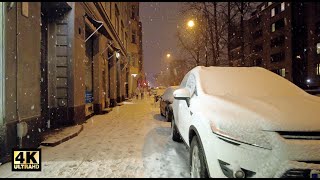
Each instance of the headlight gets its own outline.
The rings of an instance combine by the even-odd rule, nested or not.
[[[241,136],[237,136],[234,130],[227,133],[227,132],[222,130],[216,126],[212,121],[211,124],[211,129],[213,133],[224,138],[240,143],[245,144],[252,146],[270,150],[273,150],[267,142],[265,137],[260,134],[262,133],[247,133],[247,135],[245,138],[244,132]],[[231,133],[232,132],[234,133]]]

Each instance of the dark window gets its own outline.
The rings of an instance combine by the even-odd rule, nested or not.
[[[271,17],[273,17],[281,12],[281,4],[278,4],[277,6],[271,9]]]
[[[271,71],[283,77],[285,77],[285,68],[280,68],[282,69],[275,69]]]
[[[134,5],[132,6],[131,15],[131,19],[135,19],[135,9],[136,9]]]
[[[316,31],[315,29],[316,34],[318,34],[319,36],[320,32],[320,22],[317,22],[316,25]]]
[[[255,59],[253,63],[254,63],[254,66],[262,66],[262,59],[260,57],[259,59]]]
[[[271,25],[271,31],[273,32],[277,30],[279,30],[283,28],[284,28],[285,24],[284,19],[281,19],[277,21]]]
[[[255,39],[256,39],[262,36],[263,35],[263,31],[261,30],[259,30],[257,31],[252,34],[252,38]]]
[[[261,20],[260,16],[256,18],[251,21],[251,26],[254,27],[255,27],[261,23]]]
[[[282,35],[280,36],[279,36],[275,38],[274,37],[271,41],[270,47],[276,47],[283,46],[285,41],[285,37],[286,36]]]
[[[132,30],[132,43],[136,43],[136,31],[134,30]]]
[[[240,54],[239,50],[234,50],[230,52],[230,59],[235,60],[237,60],[241,58],[241,52]]]
[[[254,52],[259,52],[263,51],[263,45],[261,44],[257,45],[255,45],[252,50]]]
[[[271,57],[271,62],[277,62],[281,61],[285,59],[285,53],[283,52],[279,52],[281,53],[272,54]]]
[[[279,19],[281,20],[276,21],[275,25],[276,29],[277,30],[283,28],[285,24],[284,21],[284,19]]]

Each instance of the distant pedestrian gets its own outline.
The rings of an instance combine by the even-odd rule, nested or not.
[[[142,89],[141,94],[141,99],[145,98],[144,97],[144,91]]]
[[[138,86],[135,91],[136,99],[138,99],[139,98],[140,90]]]

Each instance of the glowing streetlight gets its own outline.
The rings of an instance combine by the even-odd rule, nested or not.
[[[169,58],[171,57],[171,54],[168,54],[166,55],[168,59]]]
[[[193,20],[189,20],[187,24],[188,26],[188,27],[192,28],[195,24]]]

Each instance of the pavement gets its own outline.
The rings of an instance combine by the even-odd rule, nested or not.
[[[74,126],[66,127],[59,129],[55,129],[51,131],[44,135],[44,141],[40,143],[44,146],[49,146],[53,147],[58,145],[68,140],[77,136],[83,129],[83,125],[76,125]]]
[[[42,168],[41,172],[11,172],[11,162],[4,164],[0,166],[0,178],[36,178],[43,177],[47,178],[88,177],[98,178],[102,177],[111,178],[134,178],[139,177],[146,178],[150,177],[155,178],[173,178],[190,177],[189,172],[189,155],[185,145],[181,143],[173,142],[171,138],[171,123],[166,121],[159,113],[159,104],[153,104],[153,98],[146,98],[143,100],[138,100],[134,99],[130,102],[123,102],[123,105],[115,107],[112,111],[107,114],[93,116],[83,124],[83,130],[76,136],[60,144],[53,147],[47,146],[40,146],[42,155]],[[77,132],[75,127],[71,132]]]

